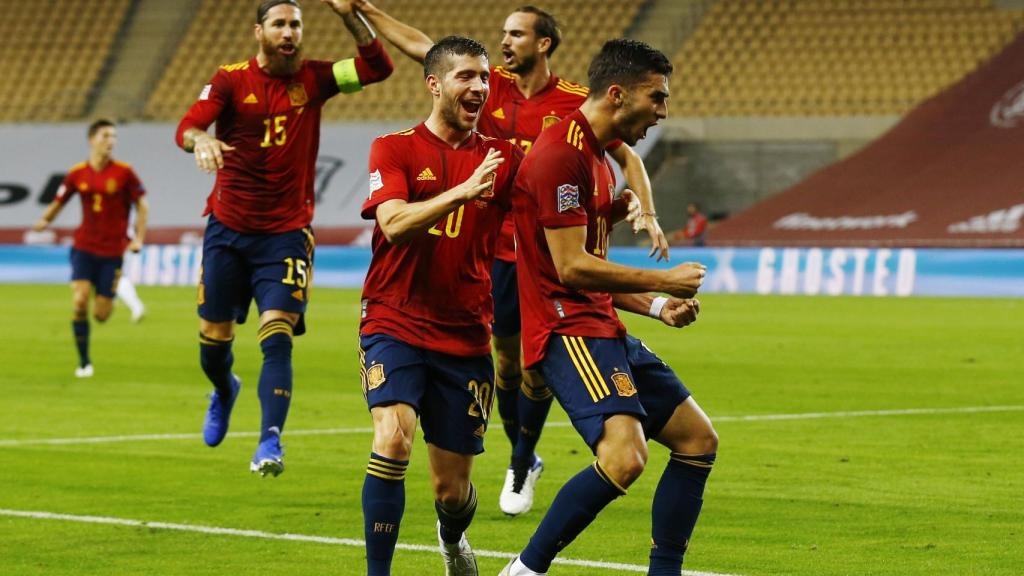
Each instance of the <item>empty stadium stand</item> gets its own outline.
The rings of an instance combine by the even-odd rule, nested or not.
[[[255,13],[252,3],[204,0],[170,65],[146,105],[145,117],[154,120],[174,120],[181,116],[219,65],[245,60],[255,53],[252,25]],[[586,68],[591,57],[606,39],[622,36],[645,0],[617,0],[613,2],[594,2],[587,0],[549,0],[541,4],[561,21],[564,42],[554,56],[553,66],[557,74],[569,80],[585,83]],[[523,4],[522,0],[379,0],[376,4],[400,19],[419,28],[435,39],[451,34],[467,35],[486,43],[492,57],[492,64],[500,63],[499,41],[505,16],[513,9]],[[430,106],[422,81],[422,68],[387,45],[397,66],[392,78],[361,93],[335,99],[324,108],[324,119],[340,121],[420,119],[429,114]],[[336,16],[318,2],[306,2],[304,6],[305,50],[307,57],[333,59],[355,54],[354,42]]]
[[[4,38],[0,53],[0,122],[28,121],[48,122],[78,119],[83,116],[130,7],[132,0],[38,0],[31,3],[13,0],[0,0],[0,12],[5,15],[0,21],[0,36]]]
[[[709,10],[702,24],[673,58],[678,70],[672,79],[674,116],[830,116],[899,114],[959,79],[1007,45],[1024,26],[1024,10],[996,10],[989,0],[721,0]]]

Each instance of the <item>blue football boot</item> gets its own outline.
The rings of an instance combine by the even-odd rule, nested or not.
[[[250,472],[257,473],[264,477],[269,474],[275,477],[282,473],[284,469],[282,458],[284,454],[283,450],[280,444],[280,433],[275,427],[270,429],[273,433],[259,443],[250,465]]]
[[[210,402],[203,425],[203,437],[206,444],[211,447],[215,447],[221,443],[227,434],[231,413],[241,387],[241,382],[236,375],[232,375],[231,387],[232,393],[229,399],[222,399],[216,390],[210,395]]]

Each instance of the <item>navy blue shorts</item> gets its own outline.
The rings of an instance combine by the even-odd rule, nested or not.
[[[492,357],[488,355],[471,357],[454,356],[413,346],[386,334],[360,335],[361,381],[364,395],[369,408],[399,403],[411,405],[419,415],[425,441],[446,450],[461,454],[478,454],[484,451],[483,440],[493,400],[494,367]]]
[[[492,332],[495,337],[502,338],[517,335],[521,330],[521,324],[516,263],[495,259],[492,268],[492,294],[494,305],[494,320],[492,324]]]
[[[315,241],[310,227],[283,233],[261,234],[243,234],[229,229],[211,215],[204,235],[203,258],[198,297],[198,312],[200,317],[211,322],[235,321],[245,323],[251,300],[255,300],[258,311],[277,310],[301,314],[294,331],[295,336],[305,332],[304,316],[311,286]]]
[[[617,414],[633,414],[641,420],[646,438],[657,436],[670,418],[677,406],[690,396],[690,392],[669,367],[639,340],[629,335],[622,339],[582,337],[552,334],[544,357],[538,365],[539,370],[586,443],[594,450],[603,433],[604,422],[607,417]]]
[[[70,258],[72,270],[72,280],[88,280],[95,288],[95,294],[109,298],[114,298],[121,273],[123,257],[104,257],[72,248],[70,254]]]

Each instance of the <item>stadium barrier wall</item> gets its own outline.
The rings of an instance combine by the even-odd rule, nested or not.
[[[609,255],[613,261],[634,266],[664,268],[680,262],[695,261],[707,265],[708,273],[702,293],[723,293],[885,296],[957,296],[1024,297],[1024,249],[977,249],[757,248],[673,248],[672,263],[657,263],[647,256],[647,248],[613,248]],[[124,266],[124,275],[140,285],[193,286],[197,283],[201,262],[201,245],[149,245],[136,255],[129,255]],[[0,245],[0,283],[65,283],[71,277],[67,247],[45,246]],[[314,282],[317,287],[360,287],[370,262],[370,251],[367,247],[317,247]]]

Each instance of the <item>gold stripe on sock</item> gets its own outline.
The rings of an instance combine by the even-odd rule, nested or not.
[[[627,495],[627,490],[617,483],[600,465],[599,461],[595,460],[592,466],[601,478],[603,480],[623,495]]]

